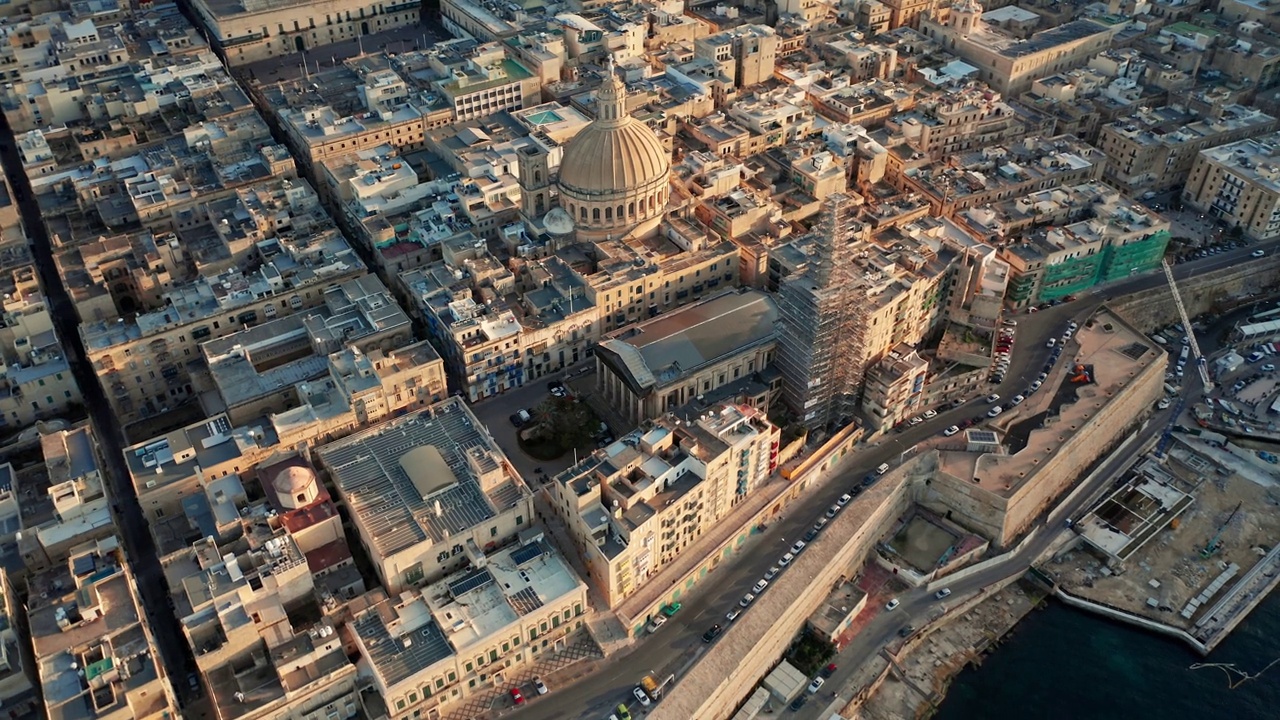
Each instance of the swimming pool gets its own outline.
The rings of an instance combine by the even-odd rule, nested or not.
[[[528,121],[532,124],[539,126],[553,123],[560,122],[564,119],[555,112],[551,110],[544,110],[528,116]]]

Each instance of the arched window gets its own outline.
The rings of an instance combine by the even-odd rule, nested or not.
[[[636,205],[634,201],[631,201],[628,206],[628,215],[633,218],[636,216]]]
[[[600,209],[597,207],[592,209],[592,221],[600,221]]]
[[[535,184],[541,183],[541,175],[540,170],[535,170],[534,175],[534,180]]]
[[[585,206],[580,208],[580,217],[581,221],[585,221],[588,219],[587,210]]]
[[[620,220],[624,219],[624,205],[618,205],[616,212],[616,217]]]
[[[605,220],[613,220],[613,207],[605,207]]]

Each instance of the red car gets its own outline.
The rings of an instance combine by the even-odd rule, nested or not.
[[[518,688],[513,688],[509,691],[513,700],[514,704],[518,706],[523,704],[525,700]]]

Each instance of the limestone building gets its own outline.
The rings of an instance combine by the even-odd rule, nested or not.
[[[310,50],[325,44],[353,40],[361,36],[412,25],[420,21],[420,5],[412,0],[354,3],[346,0],[196,0],[192,5],[211,42],[222,51],[228,64],[233,66]]]
[[[611,56],[607,68],[607,75],[597,94],[597,118],[569,142],[564,150],[559,179],[560,205],[575,221],[578,239],[586,241],[650,236],[656,232],[663,217],[669,194],[670,154],[650,128],[626,111],[626,87],[615,71]]]
[[[1272,134],[1199,151],[1183,192],[1183,200],[1198,211],[1210,214],[1242,229],[1245,236],[1252,239],[1268,239],[1280,234],[1280,163],[1275,156],[1280,134]]]

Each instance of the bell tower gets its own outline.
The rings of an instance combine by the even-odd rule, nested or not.
[[[518,153],[519,184],[521,188],[521,211],[525,217],[532,220],[541,217],[551,209],[552,182],[550,182],[547,151],[535,143],[521,148]]]

